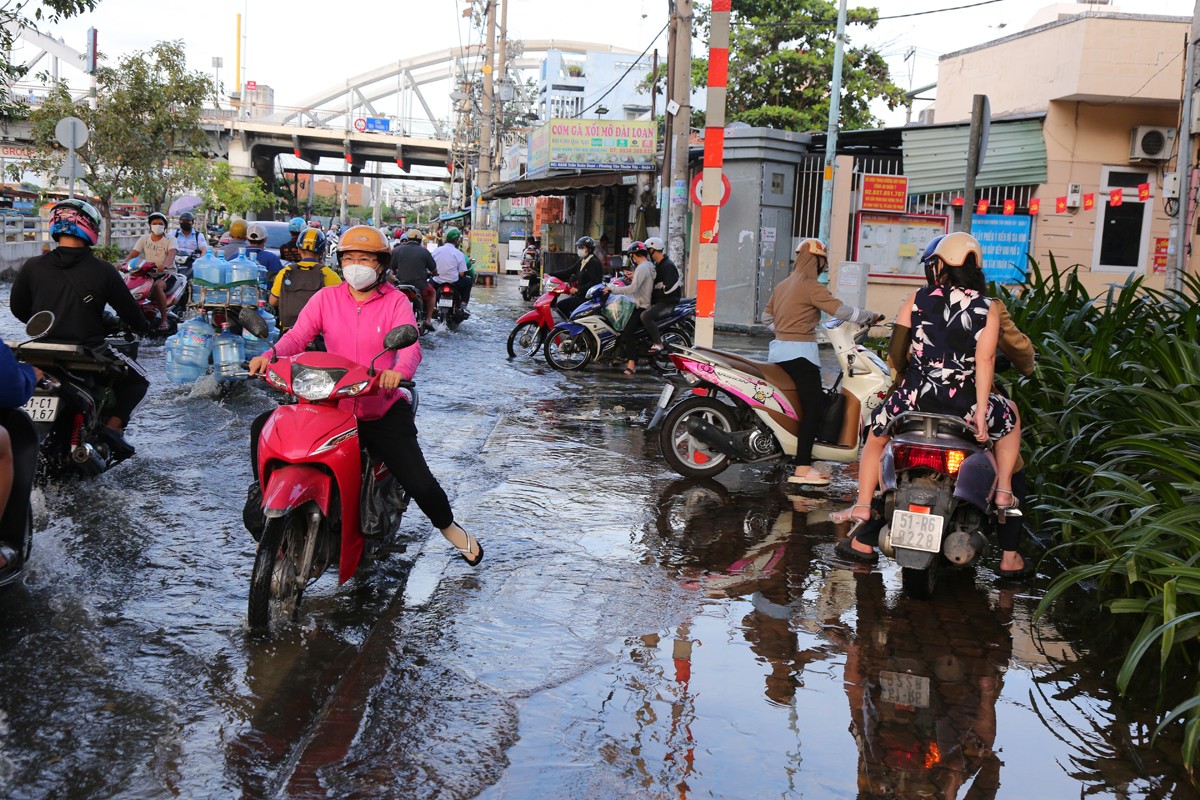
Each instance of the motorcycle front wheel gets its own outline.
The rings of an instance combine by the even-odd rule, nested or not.
[[[526,322],[518,325],[512,330],[508,338],[507,345],[508,353],[510,358],[523,357],[532,357],[542,346],[542,335],[541,326],[535,322]]]
[[[555,329],[545,339],[544,346],[544,354],[549,364],[556,369],[567,371],[581,370],[589,364],[593,357],[592,350],[586,334],[572,334],[565,330]]]
[[[248,624],[251,631],[257,633],[269,633],[295,619],[309,576],[301,573],[308,534],[307,516],[299,511],[293,511],[282,517],[269,519],[259,543],[251,577],[248,607]],[[310,535],[317,536],[315,528]]]
[[[733,432],[737,426],[734,408],[714,398],[706,397],[690,397],[675,405],[668,413],[659,432],[660,451],[670,467],[683,476],[693,478],[713,478],[732,464],[730,457],[712,448],[692,435],[687,428],[688,419],[698,418],[710,425],[726,432]]]

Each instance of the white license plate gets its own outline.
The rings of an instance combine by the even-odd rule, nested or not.
[[[437,302],[437,306],[440,308],[453,308],[453,300],[449,298],[440,298]]]
[[[23,409],[33,422],[51,422],[56,419],[59,402],[59,397],[50,395],[35,395],[24,404]]]
[[[880,671],[880,682],[882,690],[882,701],[920,708],[928,708],[930,700],[930,681],[927,677],[905,673]]]
[[[665,409],[668,405],[675,392],[675,387],[669,383],[663,390],[657,403],[656,408]]]
[[[890,533],[890,540],[893,547],[897,547],[935,553],[940,552],[944,522],[940,515],[896,510],[893,515]]]

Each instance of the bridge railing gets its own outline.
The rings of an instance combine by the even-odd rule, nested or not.
[[[53,247],[54,243],[50,236],[49,220],[39,217],[0,216],[0,274],[19,268],[24,261]],[[130,250],[141,235],[149,231],[145,217],[130,217],[112,219],[112,242]]]
[[[347,130],[347,114],[345,109],[312,109],[275,105],[270,110],[251,108],[239,112],[228,108],[206,108],[201,113],[203,123],[232,125],[236,119],[254,123],[279,124],[289,127],[341,131]],[[436,125],[427,119],[383,114],[379,115],[365,115],[360,118],[386,119],[389,123],[389,129],[385,131],[374,130],[369,132],[384,136],[400,136],[435,139],[440,138]],[[352,112],[351,118],[351,130],[354,122],[361,116]],[[280,120],[284,116],[292,116],[285,122]]]

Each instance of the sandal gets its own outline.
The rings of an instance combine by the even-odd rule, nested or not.
[[[1035,576],[1036,574],[1036,567],[1026,560],[1021,568],[1014,570],[1006,570],[997,568],[997,581],[1019,580]]]
[[[792,475],[787,478],[787,483],[805,486],[826,486],[830,484],[830,480],[828,476],[812,473],[805,475]]]
[[[475,566],[479,564],[483,557],[484,551],[482,545],[475,538],[456,523],[452,523],[451,527],[446,530],[455,529],[463,534],[467,539],[467,547],[459,547],[451,542],[452,546],[457,550],[459,555],[468,565]],[[471,554],[477,548],[477,554],[472,559]],[[445,537],[445,530],[443,533]]]
[[[838,540],[834,548],[836,553],[847,559],[858,563],[873,564],[878,561],[878,554],[873,550],[869,553],[856,550],[852,545],[855,540],[853,535],[846,538]]]
[[[997,488],[994,493],[993,500],[993,506],[999,523],[1003,524],[1008,516],[1017,517],[1022,517],[1023,515],[1019,508],[1019,503],[1011,489],[1007,489]],[[1006,494],[1011,502],[1007,504],[1002,504],[997,502],[998,496],[1002,493]]]
[[[868,509],[868,516],[864,519],[869,519],[872,513],[872,507],[868,504],[856,504],[842,510],[833,512],[829,515],[830,522],[839,523],[861,521],[865,518],[854,516],[854,511],[859,508],[864,508]]]
[[[637,371],[627,368],[623,370],[623,375],[628,376],[634,376]]]
[[[662,344],[654,344],[649,347],[649,353],[657,353],[663,351],[664,348]]]

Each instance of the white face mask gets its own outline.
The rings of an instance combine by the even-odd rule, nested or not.
[[[369,266],[358,264],[352,264],[343,266],[343,275],[347,282],[353,289],[361,291],[366,289],[374,284],[378,278],[375,268]]]
[[[577,254],[581,259],[586,257],[589,251],[584,248],[577,248]]]
[[[161,224],[154,224],[150,226],[151,232],[156,235],[162,235],[165,230],[165,226]]]

